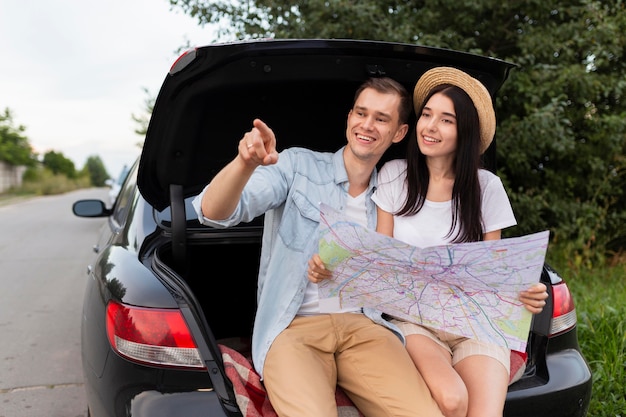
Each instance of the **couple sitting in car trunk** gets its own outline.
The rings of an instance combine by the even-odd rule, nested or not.
[[[412,99],[404,87],[390,78],[370,78],[359,87],[347,117],[346,144],[334,153],[315,152],[304,148],[290,148],[277,153],[275,132],[258,118],[239,143],[237,156],[215,176],[193,202],[201,223],[222,229],[266,214],[258,286],[258,307],[253,331],[252,360],[278,416],[337,416],[336,387],[340,387],[365,416],[502,416],[510,376],[510,350],[389,317],[376,309],[343,307],[331,313],[320,313],[317,283],[332,276],[317,254],[317,233],[320,220],[319,202],[323,202],[364,226],[420,247],[451,243],[500,239],[502,229],[517,224],[500,178],[480,166],[481,156],[489,146],[495,134],[495,114],[490,94],[478,80],[455,68],[440,67],[427,71],[417,82]],[[376,167],[388,147],[405,139],[413,103],[417,118],[415,133],[408,144],[406,159],[386,162],[378,174]],[[520,300],[531,313],[541,312],[547,297],[545,285],[539,283],[520,294]]]

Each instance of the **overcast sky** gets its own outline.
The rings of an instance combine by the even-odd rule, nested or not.
[[[102,159],[109,174],[116,178],[124,165],[132,163],[140,151],[135,145],[144,139],[133,131],[138,127],[131,116],[143,114],[145,100],[149,97],[144,90],[155,96],[170,67],[178,56],[177,50],[184,45],[198,46],[213,43],[214,35],[208,27],[202,28],[191,18],[179,11],[170,11],[169,0],[0,0],[0,111],[9,108],[13,114],[15,124],[26,126],[24,134],[38,153],[42,154],[50,150],[60,152],[75,163],[77,169],[82,169],[88,157],[94,155]]]

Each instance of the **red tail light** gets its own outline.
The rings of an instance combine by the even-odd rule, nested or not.
[[[175,74],[183,69],[192,62],[196,58],[197,50],[196,48],[191,48],[193,49],[188,50],[179,56],[176,60],[172,65],[170,69],[170,74]]]
[[[569,290],[565,282],[561,282],[552,286],[553,298],[553,315],[550,336],[552,336],[567,331],[576,325],[577,321],[576,312],[573,299]]]
[[[195,342],[180,311],[171,309],[142,308],[125,305],[115,302],[110,302],[107,306],[107,316],[106,323],[108,339],[114,350],[124,357],[135,361],[159,366],[193,368],[205,368]]]

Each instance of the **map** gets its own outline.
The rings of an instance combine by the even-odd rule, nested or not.
[[[371,307],[397,318],[458,335],[481,340],[519,351],[525,351],[532,315],[518,299],[519,293],[539,281],[548,245],[549,230],[515,238],[419,248],[361,226],[325,204],[320,203],[321,215],[319,253],[327,268],[333,271],[333,278],[319,284],[320,306],[322,312],[335,310],[340,307]]]

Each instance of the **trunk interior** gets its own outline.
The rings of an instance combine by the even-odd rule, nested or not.
[[[170,244],[158,251],[158,258],[184,279],[200,306],[214,338],[217,343],[233,348],[247,357],[251,357],[251,337],[256,308],[256,294],[262,229],[259,225],[250,227],[236,228],[234,232],[211,229],[211,237],[207,238],[205,229],[203,239],[195,239],[187,244],[184,267],[176,266]]]

